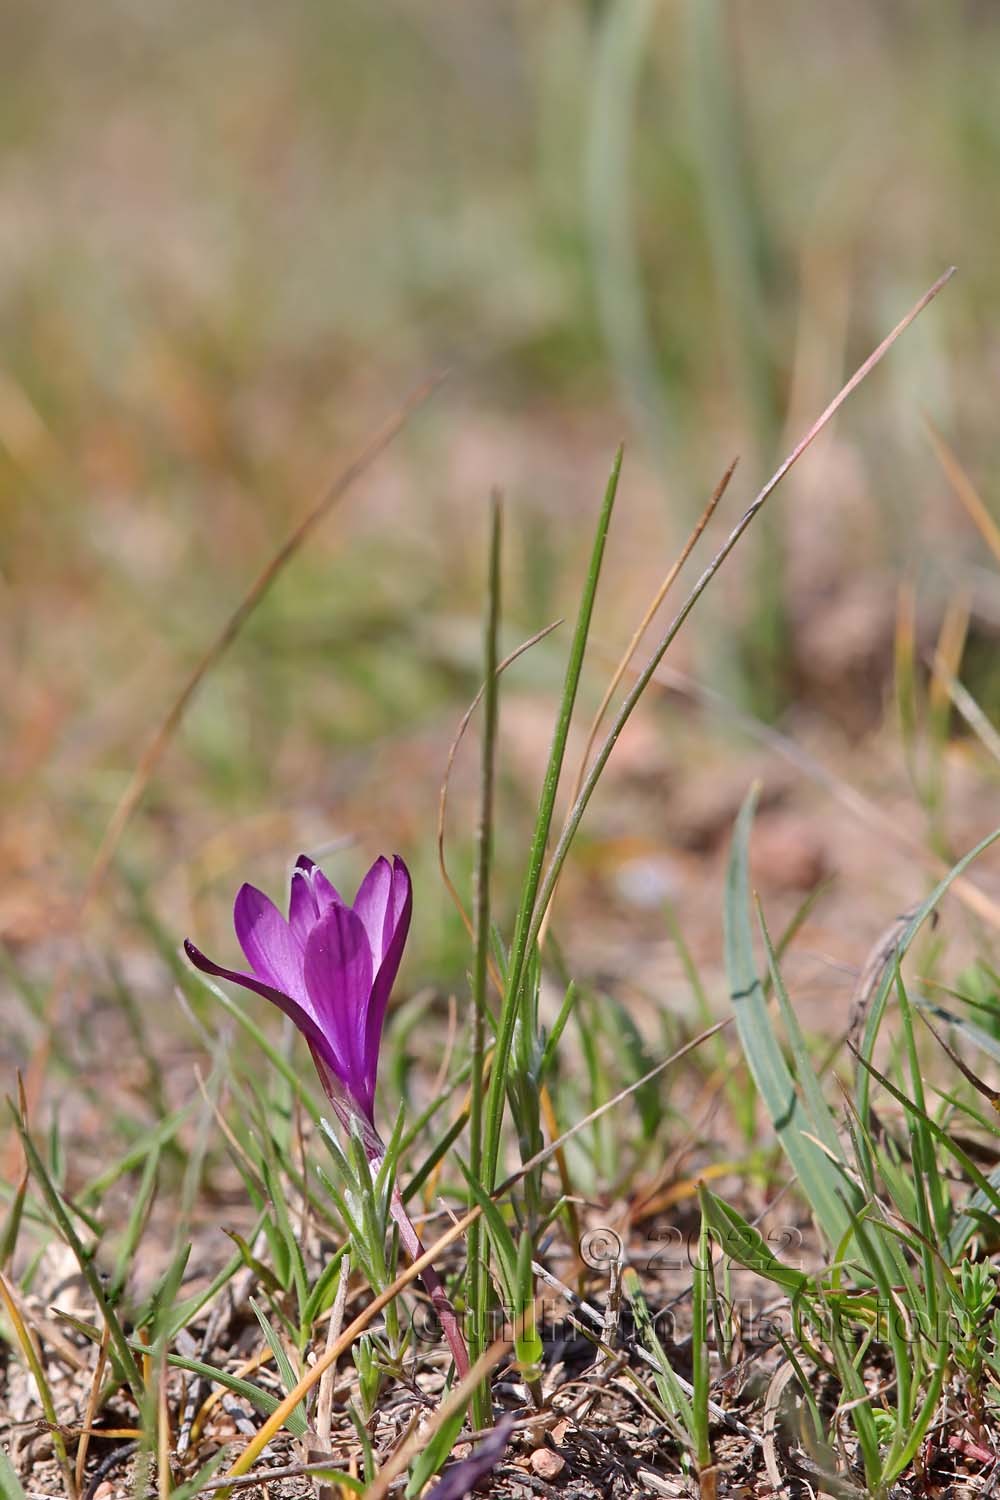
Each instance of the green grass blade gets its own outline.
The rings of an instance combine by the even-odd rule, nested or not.
[[[804,1273],[782,1263],[767,1244],[760,1232],[746,1221],[737,1211],[713,1194],[703,1184],[699,1184],[699,1198],[704,1218],[724,1254],[746,1268],[782,1287],[794,1296],[804,1294],[810,1285],[810,1278]]]
[[[950,1137],[949,1133],[923,1111],[918,1111],[918,1107],[881,1072],[857,1054],[859,1061],[884,1088],[906,1109],[920,1113],[927,1128],[939,1146],[953,1156],[976,1185],[980,1193],[991,1207],[995,1217],[1000,1212],[1000,1169],[996,1169],[989,1179],[982,1173],[968,1154]]]
[[[775,993],[794,1062],[812,1132],[822,1143],[836,1160],[842,1160],[842,1150],[834,1119],[823,1093],[810,1057],[809,1051],[781,975],[777,955],[772,943],[760,901],[756,899],[756,906],[759,924],[765,947],[772,986]]]
[[[691,1401],[692,1433],[695,1461],[700,1473],[712,1463],[709,1427],[710,1374],[708,1350],[708,1316],[707,1311],[709,1260],[711,1249],[707,1218],[702,1214],[700,1224],[697,1263],[693,1269],[692,1292],[692,1393]]]
[[[799,1180],[800,1186],[829,1245],[838,1244],[850,1222],[840,1177],[827,1155],[804,1133],[812,1128],[775,1033],[755,963],[750,920],[749,837],[758,792],[752,788],[736,821],[727,878],[724,920],[726,962],[733,1008],[741,1043],[750,1071],[783,1149]]]
[[[134,1259],[156,1188],[156,1179],[160,1156],[159,1147],[154,1147],[147,1157],[142,1177],[130,1213],[126,1231],[119,1248],[114,1269],[108,1289],[108,1297],[114,1302],[124,1286]]]
[[[409,1478],[405,1491],[406,1500],[421,1494],[427,1483],[438,1473],[453,1451],[457,1437],[464,1423],[465,1409],[459,1406],[436,1431],[430,1441],[411,1466]]]
[[[951,868],[916,912],[902,933],[896,951],[900,963],[924,923],[935,909],[955,879],[965,872],[971,863],[1000,837],[1000,827],[988,835]],[[889,995],[895,982],[895,970],[893,964],[889,962],[870,1005],[860,1052],[863,1060],[870,1061]],[[862,1118],[867,1118],[870,1094],[870,1078],[867,1068],[860,1067],[857,1074],[855,1094],[857,1108]]]
[[[619,482],[623,450],[618,448],[598,521],[588,572],[567,665],[562,696],[540,800],[514,934],[486,1104],[482,1179],[489,1192],[496,1184],[510,1053],[528,956],[537,940],[538,928],[536,921],[541,871],[552,822],[554,807],[577,693],[609,527]]]
[[[256,1300],[251,1297],[249,1301],[274,1357],[284,1389],[286,1394],[294,1388],[298,1380],[279,1335]],[[304,1435],[307,1429],[306,1411],[301,1400],[289,1416],[285,1425],[294,1436],[300,1437]]]
[[[483,1079],[486,1054],[490,941],[491,935],[490,890],[493,843],[493,816],[496,746],[498,730],[499,685],[497,671],[500,604],[501,509],[497,495],[492,496],[487,595],[484,628],[484,667],[483,722],[477,862],[474,901],[475,958],[473,976],[473,1031],[471,1053],[469,1128],[471,1174],[477,1181],[481,1176],[483,1151]],[[478,1220],[469,1227],[466,1291],[470,1311],[469,1342],[470,1362],[475,1363],[486,1348],[487,1332],[488,1268],[481,1254],[482,1227]],[[474,1425],[481,1429],[491,1424],[492,1411],[488,1387],[484,1381],[473,1394]],[[437,1471],[438,1463],[424,1475],[424,1480]]]
[[[29,1167],[63,1236],[73,1253],[109,1332],[111,1340],[130,1388],[137,1401],[141,1403],[143,1396],[143,1382],[120,1322],[106,1295],[96,1266],[80,1240],[60,1195],[51,1179],[32,1138],[13,1102],[8,1100],[13,1120],[21,1140]]]
[[[0,1445],[0,1492],[5,1500],[27,1500],[27,1496],[20,1482],[5,1448]]]

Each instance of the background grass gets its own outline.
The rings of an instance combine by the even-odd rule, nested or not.
[[[715,541],[854,365],[947,263],[961,273],[791,479],[670,655],[736,706],[775,722],[916,836],[957,857],[1000,821],[995,767],[965,735],[922,731],[924,661],[950,602],[970,609],[963,676],[992,720],[998,711],[996,574],[931,454],[921,415],[930,413],[989,502],[996,484],[997,231],[1000,17],[984,4],[727,7],[717,0],[447,6],[428,3],[76,7],[8,5],[0,141],[0,712],[3,716],[0,930],[9,969],[0,1052],[6,1078],[52,1043],[36,1126],[60,1119],[75,1150],[50,1145],[55,1178],[122,1232],[118,1263],[130,1260],[142,1225],[126,1226],[160,1120],[188,1111],[160,1143],[138,1297],[176,1252],[171,1203],[197,1225],[253,1230],[253,1195],[234,1185],[191,1068],[219,1063],[220,1013],[188,986],[203,1031],[173,1001],[175,945],[185,931],[222,955],[233,888],[246,878],[277,893],[298,847],[323,855],[348,887],[379,848],[400,849],[414,871],[418,914],[394,1013],[382,1086],[421,1102],[440,1062],[450,994],[466,1014],[471,948],[433,865],[436,800],[451,734],[478,685],[489,492],[507,495],[501,654],[557,616],[574,618],[599,497],[620,438],[628,457],[579,699],[586,724],[622,646],[732,454],[742,462],[713,531]],[[774,939],[820,875],[839,877],[784,972],[812,1027],[845,1020],[854,976],[879,931],[933,883],[886,839],[847,822],[831,802],[736,734],[733,722],[661,695],[643,707],[614,757],[560,891],[556,933],[584,990],[577,1015],[582,1066],[562,1081],[565,1116],[595,1107],[683,1036],[700,1006],[661,912],[667,901],[704,978],[708,1013],[723,993],[720,916],[723,846],[749,780],[765,773],[757,872]],[[78,940],[72,917],[99,839],[146,741],[222,621],[332,475],[416,384],[447,366],[451,377],[284,574],[193,702]],[[498,766],[494,914],[508,936],[568,646],[569,624],[518,661],[505,679]],[[627,1181],[683,1122],[691,1094],[648,1099],[634,1140],[605,1119],[570,1154],[576,1184],[596,1197]],[[474,857],[476,753],[459,759],[450,820],[453,871],[468,898]],[[729,1101],[746,1134],[745,1173],[768,1176],[747,1094]],[[936,972],[947,982],[986,942],[974,928]],[[88,1182],[132,1149],[123,1178],[87,1197]],[[912,628],[896,628],[901,585],[913,597]],[[943,961],[940,940],[924,935],[926,968]]]
[[[951,260],[962,269],[947,298],[778,502],[772,522],[682,645],[728,693],[770,713],[792,700],[856,730],[879,720],[897,579],[915,573],[923,617],[962,584],[978,599],[973,646],[994,627],[972,533],[929,459],[919,416],[928,407],[987,489],[992,468],[993,200],[983,189],[1000,123],[990,72],[998,25],[989,8],[913,5],[877,15],[860,3],[827,18],[779,5],[754,18],[716,6],[466,6],[446,19],[435,5],[143,10],[114,4],[83,16],[60,4],[12,7],[0,190],[6,228],[0,294],[5,332],[0,395],[7,822],[12,874],[0,914],[13,938],[45,922],[20,892],[22,868],[45,883],[48,902],[66,898],[143,738],[224,612],[342,457],[425,372],[451,365],[452,382],[275,590],[242,643],[205,686],[129,848],[140,869],[200,869],[228,880],[213,840],[221,833],[261,859],[286,848],[296,819],[316,838],[367,825],[376,841],[411,841],[399,823],[438,781],[439,740],[474,681],[485,495],[498,482],[512,505],[507,622],[512,639],[570,610],[585,544],[577,520],[621,435],[630,443],[630,499],[612,553],[600,638],[622,640],[729,456],[743,454],[732,506],[761,481],[782,432],[800,426],[899,307]],[[550,690],[559,676],[544,648],[518,670],[528,694]]]

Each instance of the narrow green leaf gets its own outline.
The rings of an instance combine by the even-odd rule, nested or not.
[[[109,1284],[108,1295],[112,1301],[116,1300],[124,1285],[135,1256],[136,1249],[144,1227],[156,1186],[156,1177],[160,1154],[159,1147],[155,1146],[148,1154],[140,1183],[133,1203],[125,1233],[120,1244],[113,1273]]]
[[[265,1289],[274,1295],[280,1295],[284,1289],[276,1276],[253,1252],[250,1243],[236,1231],[231,1229],[224,1229],[224,1233],[229,1237],[236,1246],[244,1265],[253,1272],[256,1279]]]
[[[896,949],[897,960],[901,962],[927,918],[931,915],[956,878],[962,874],[976,858],[1000,838],[1000,827],[988,835],[951,868],[916,912],[902,933]],[[889,995],[895,982],[895,969],[893,963],[887,963],[884,973],[869,1007],[860,1051],[862,1061],[871,1060]],[[867,1119],[870,1093],[870,1078],[866,1067],[861,1067],[857,1074],[855,1094],[857,1108],[862,1118]]]
[[[804,1295],[810,1284],[810,1278],[804,1273],[783,1264],[766,1243],[762,1235],[732,1207],[714,1195],[703,1184],[699,1184],[699,1196],[703,1214],[723,1253],[739,1264],[784,1288],[793,1295]]]
[[[549,837],[560,776],[581,673],[610,522],[619,482],[623,452],[619,447],[605,493],[571,647],[557,720],[540,799],[515,927],[485,1109],[483,1163],[483,1182],[489,1192],[496,1184],[509,1061],[527,961],[537,939],[536,908],[544,856]]]
[[[793,1167],[823,1235],[831,1246],[839,1243],[850,1220],[837,1170],[822,1150],[804,1133],[812,1129],[778,1042],[755,965],[750,922],[749,837],[758,792],[754,787],[746,798],[736,822],[727,878],[724,918],[725,953],[733,1008],[742,1047],[755,1083],[786,1156]]]
[[[195,1375],[211,1384],[218,1384],[249,1401],[266,1416],[272,1414],[282,1403],[269,1392],[251,1382],[199,1360],[168,1352],[165,1356],[167,1364]],[[98,1328],[84,1320],[54,1309],[55,1315],[80,1335],[95,1344],[101,1343],[101,1334]],[[150,1354],[149,1345],[130,1338],[127,1342],[130,1350],[144,1356]]]
[[[496,1202],[472,1175],[468,1165],[459,1157],[459,1163],[465,1175],[472,1196],[482,1211],[497,1260],[501,1283],[508,1307],[514,1307],[517,1297],[517,1253],[512,1234],[505,1221]]]
[[[227,1448],[223,1447],[206,1461],[191,1478],[171,1490],[169,1500],[196,1500],[203,1486],[213,1479],[227,1457]]]
[[[27,1500],[26,1494],[20,1482],[5,1448],[0,1445],[0,1492],[6,1500]]]
[[[26,1173],[21,1179],[11,1203],[0,1239],[0,1271],[5,1270],[13,1256],[23,1217],[29,1178]]]
[[[250,1297],[250,1305],[261,1327],[275,1360],[286,1396],[296,1385],[298,1380],[279,1335],[256,1300]],[[300,1400],[287,1419],[285,1425],[294,1436],[299,1437],[303,1436],[308,1428],[304,1404]]]
[[[459,1407],[438,1429],[431,1440],[412,1464],[405,1494],[408,1500],[420,1494],[430,1479],[436,1475],[451,1455],[465,1419],[465,1408]]]
[[[695,1429],[690,1401],[656,1332],[655,1324],[644,1295],[638,1275],[633,1268],[627,1267],[623,1274],[623,1289],[631,1307],[637,1332],[644,1346],[655,1361],[654,1378],[662,1407],[671,1428],[680,1443],[686,1444]]]
[[[8,1100],[11,1114],[22,1143],[30,1169],[43,1194],[63,1236],[73,1253],[109,1331],[111,1341],[133,1395],[141,1402],[143,1394],[143,1382],[136,1362],[132,1356],[120,1322],[114,1309],[109,1302],[92,1259],[85,1249],[72,1223],[62,1198],[51,1179],[32,1138],[13,1102]]]
[[[539,1081],[544,1082],[553,1068],[562,1034],[572,1014],[580,994],[580,987],[571,980],[567,987],[562,1005],[550,1032],[547,1036],[539,1069]]]
[[[770,976],[788,1039],[812,1132],[827,1149],[833,1158],[842,1161],[842,1151],[834,1119],[824,1096],[810,1057],[809,1051],[781,975],[777,955],[772,943],[760,901],[756,899],[756,906],[759,924],[767,955]]]

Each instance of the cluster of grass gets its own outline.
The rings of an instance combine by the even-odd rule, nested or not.
[[[724,903],[729,1007],[697,1033],[678,1025],[657,1059],[615,999],[571,978],[572,923],[561,923],[555,897],[573,839],[624,727],[677,633],[784,475],[946,278],[942,279],[868,359],[776,471],[693,586],[583,763],[559,825],[556,814],[622,465],[619,451],[599,514],[510,932],[495,917],[508,904],[496,881],[497,753],[504,676],[500,659],[501,511],[494,503],[487,573],[480,806],[471,910],[468,993],[433,1086],[407,1062],[407,1037],[424,1018],[403,1008],[385,1041],[380,1099],[393,1124],[384,1158],[374,1165],[361,1136],[326,1124],[298,1055],[278,1046],[257,1013],[189,971],[147,888],[132,884],[132,916],[168,971],[208,1069],[179,1108],[145,1013],[121,974],[111,973],[155,1119],[140,1130],[109,1087],[113,1068],[85,1082],[84,1093],[127,1149],[85,1178],[56,1113],[48,1131],[36,1126],[38,1070],[69,1073],[74,1051],[36,987],[9,963],[36,1037],[35,1070],[9,1108],[18,1170],[4,1187],[0,1250],[3,1335],[38,1396],[39,1414],[67,1500],[91,1493],[116,1460],[128,1458],[132,1491],[174,1500],[232,1490],[262,1473],[329,1493],[385,1495],[397,1481],[413,1496],[446,1466],[457,1443],[482,1437],[486,1454],[444,1474],[440,1495],[464,1493],[487,1467],[501,1493],[521,1472],[502,1459],[505,1442],[560,1456],[603,1399],[638,1413],[646,1457],[629,1482],[710,1497],[727,1487],[721,1447],[737,1439],[744,1472],[887,1498],[901,1482],[920,1486],[949,1453],[983,1464],[996,1441],[1000,1326],[992,1251],[1000,1172],[981,1164],[995,1153],[994,1093],[967,1056],[1000,1053],[996,976],[985,960],[943,989],[929,951],[918,980],[904,980],[903,960],[952,886],[981,911],[990,904],[966,873],[995,833],[952,865],[894,937],[863,994],[849,1053],[835,1059],[853,1078],[831,1102],[829,1053],[818,1063],[781,977],[781,957],[799,918],[775,944],[749,886],[752,794],[736,822]],[[711,1160],[700,1161],[688,1272],[672,1300],[689,1311],[688,1338],[667,1334],[665,1291],[623,1240],[596,1254],[590,1203],[629,1196],[676,1142],[682,1124],[662,1077],[682,1063],[697,1087],[725,1096],[735,1123],[767,1118],[784,1163],[751,1145],[732,1171],[734,1191],[716,1192]],[[899,696],[910,759],[931,827],[927,858],[939,861],[941,708],[932,700],[926,744],[908,634],[899,630]],[[814,1235],[809,1268],[780,1255],[755,1222],[750,1180],[786,1185]],[[466,1332],[473,1369],[458,1381],[413,1284],[432,1259],[445,1274]],[[392,1226],[393,1190],[425,1224],[426,1255],[407,1265]],[[82,1278],[79,1307],[60,1307],[45,1260],[61,1244]],[[772,1318],[766,1347],[732,1291],[737,1275],[748,1272]],[[765,1402],[734,1393],[743,1350],[769,1375]],[[212,1202],[226,1192],[235,1212],[230,1252],[221,1256]],[[47,1491],[3,1456],[0,1478],[13,1497]],[[553,975],[563,996],[547,1024],[542,984]],[[571,1374],[565,1328],[590,1348]],[[546,1315],[553,1289],[566,1311],[557,1336]],[[272,1442],[284,1432],[293,1456],[276,1464]],[[219,1426],[228,1396],[240,1434]],[[514,1411],[493,1440],[502,1395]],[[686,954],[696,994],[707,991]],[[610,1442],[608,1464],[626,1462]]]

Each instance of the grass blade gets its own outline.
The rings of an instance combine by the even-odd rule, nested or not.
[[[617,492],[624,450],[618,448],[598,521],[588,573],[572,642],[554,735],[542,790],[514,934],[486,1105],[483,1182],[490,1192],[496,1184],[509,1059],[527,957],[537,938],[536,908],[542,868],[576,698],[610,522]]]
[[[726,963],[735,1018],[746,1061],[776,1133],[825,1238],[831,1246],[838,1244],[851,1222],[838,1172],[824,1152],[804,1133],[812,1128],[776,1036],[755,964],[750,918],[749,837],[757,796],[756,787],[747,796],[736,822],[727,879],[724,918]]]

